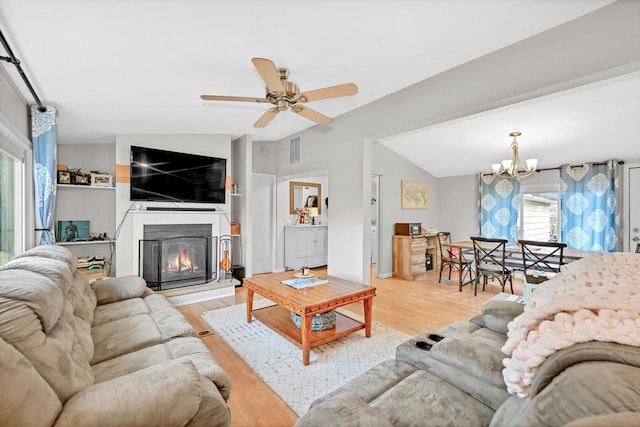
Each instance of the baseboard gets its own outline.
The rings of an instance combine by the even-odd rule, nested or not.
[[[234,279],[229,281],[228,282],[228,286],[221,287],[217,287],[213,289],[207,289],[184,293],[177,295],[164,295],[172,305],[177,306],[191,304],[207,300],[231,296],[235,296],[235,285],[241,283]],[[161,294],[164,292],[158,292]]]
[[[384,273],[380,274],[377,274],[376,277],[379,278],[383,279],[390,278],[392,277],[392,273]]]

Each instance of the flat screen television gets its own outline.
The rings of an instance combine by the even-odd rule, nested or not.
[[[226,159],[142,147],[132,146],[130,161],[130,201],[192,202],[199,203],[225,203],[226,165]]]

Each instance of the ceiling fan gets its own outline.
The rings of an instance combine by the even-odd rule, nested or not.
[[[267,110],[252,126],[259,128],[267,126],[275,117],[278,113],[289,109],[293,112],[322,125],[328,125],[332,123],[333,119],[301,104],[308,102],[331,98],[354,95],[358,92],[357,85],[350,83],[300,93],[298,86],[293,82],[288,80],[289,69],[283,68],[277,68],[271,60],[263,58],[252,58],[252,62],[266,84],[266,98],[237,97],[233,96],[201,95],[201,99],[209,101],[232,101],[266,103],[270,103],[275,106]]]

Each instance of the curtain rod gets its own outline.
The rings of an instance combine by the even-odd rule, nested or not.
[[[540,168],[536,169],[535,171],[536,173],[544,171],[556,170],[560,170],[564,166],[556,166],[558,167]],[[595,166],[604,165],[605,165],[609,162],[607,161],[604,161],[600,162],[592,162],[591,164]],[[571,168],[583,167],[583,164],[577,164],[575,165],[570,165]],[[618,160],[620,161],[615,161],[620,165],[624,165],[624,161]],[[482,173],[483,176],[486,176],[493,175],[493,173]]]
[[[5,37],[0,28],[0,40],[5,50],[9,56],[0,56],[0,60],[2,60],[13,64],[16,68],[30,92],[38,106],[38,110],[41,112],[45,112],[46,108],[41,101],[30,82],[23,70],[20,64],[20,60],[16,58]]]

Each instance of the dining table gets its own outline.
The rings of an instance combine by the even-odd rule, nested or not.
[[[524,270],[524,261],[522,257],[522,251],[520,245],[508,245],[505,247],[506,257],[506,264],[510,267],[516,270]],[[462,271],[462,264],[466,254],[469,258],[473,258],[474,245],[472,240],[466,240],[448,243],[443,246],[458,250],[460,256],[457,257],[459,261],[459,271]],[[563,253],[563,257],[564,263],[571,262],[594,254],[594,251],[588,251],[564,248]],[[460,292],[465,285],[473,284],[475,279],[471,273],[469,279],[466,279],[459,273],[459,286]],[[546,252],[552,252],[554,248],[540,247],[536,248],[542,256]]]

